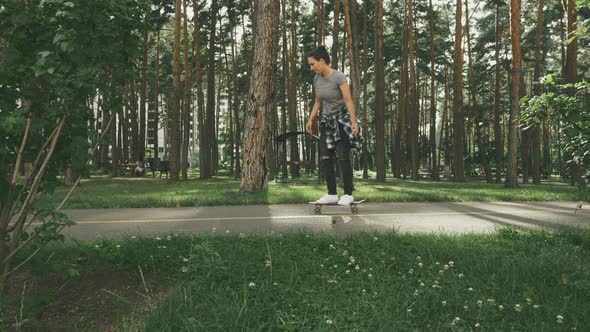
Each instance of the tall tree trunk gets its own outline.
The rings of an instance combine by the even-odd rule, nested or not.
[[[282,26],[282,75],[283,73],[282,79],[283,83],[281,89],[281,121],[282,133],[286,133],[288,130],[287,124],[288,112],[288,97],[290,89],[289,86],[289,72],[288,51],[287,26],[287,4],[286,0],[281,0]],[[280,156],[282,168],[281,171],[283,178],[287,178],[288,174],[287,159],[286,144],[283,144],[282,155]]]
[[[511,0],[510,10],[511,32],[512,54],[512,72],[511,76],[512,92],[511,98],[512,104],[510,109],[509,126],[508,153],[508,163],[505,186],[509,188],[513,188],[517,187],[517,159],[518,137],[518,127],[519,105],[520,95],[521,73],[522,64],[521,63],[521,48],[520,27],[521,9],[520,0]]]
[[[414,28],[415,30],[413,7],[413,0],[408,0],[408,41],[409,63],[409,75],[410,79],[409,86],[409,119],[411,167],[412,180],[419,180],[419,158],[418,145],[419,123],[419,98],[417,89],[417,85],[414,49]]]
[[[233,88],[233,107],[235,126],[235,144],[236,148],[235,153],[235,178],[239,178],[241,173],[240,159],[240,135],[241,133],[239,113],[238,90],[238,71],[236,61],[235,39],[234,37],[236,32],[232,30],[231,46],[232,50],[232,56]]]
[[[142,78],[142,82],[140,98],[139,117],[139,140],[137,148],[139,152],[139,159],[143,164],[145,161],[146,133],[146,118],[148,110],[146,110],[147,96],[147,77],[148,55],[149,42],[148,33],[147,29],[145,29],[143,37],[143,53]]]
[[[500,52],[502,31],[500,28],[500,18],[499,16],[500,12],[499,1],[496,5],[495,26],[495,81],[494,104],[494,132],[496,160],[496,176],[495,183],[501,183],[502,179],[502,172],[504,168],[504,144],[501,125],[500,122],[500,95],[501,73]]]
[[[544,5],[544,0],[539,0],[537,15],[536,47],[535,52],[534,85],[534,93],[538,95],[541,91],[541,87],[539,81],[541,76],[542,56],[542,39],[544,23],[544,13],[543,9]],[[541,128],[537,125],[532,126],[532,170],[533,184],[537,185],[541,183]]]
[[[340,19],[341,7],[341,0],[334,0],[334,20],[332,33],[333,43],[332,41],[331,60],[332,66],[334,69],[338,69],[338,62],[339,40]]]
[[[131,115],[131,122],[130,120],[131,130],[130,132],[131,136],[131,143],[130,147],[131,157],[130,161],[135,163],[140,160],[139,153],[139,134],[138,111],[138,100],[136,90],[136,84],[134,78],[129,82],[131,82],[130,97],[130,101],[129,99],[131,105],[130,109]]]
[[[363,179],[369,179],[368,170],[368,143],[369,139],[368,134],[368,124],[367,120],[368,106],[367,108],[368,100],[368,52],[369,48],[368,41],[368,3],[364,3],[363,31],[363,99],[363,107],[362,111],[363,123],[362,130],[365,137],[362,148],[362,159]]]
[[[578,39],[577,37],[567,44],[566,50],[565,69],[565,83],[574,83],[578,82],[577,67],[578,43]],[[567,38],[573,38],[572,34],[576,28],[577,15],[576,2],[575,0],[563,0],[564,9],[567,14]],[[573,185],[578,182],[582,181],[581,168],[579,164],[572,162],[570,165],[570,183]],[[567,92],[571,95],[575,94],[575,88],[570,88]],[[572,156],[569,154],[565,157],[571,161]]]
[[[429,0],[429,17],[430,39],[430,53],[431,75],[430,107],[430,141],[431,163],[431,178],[436,181],[440,180],[437,159],[436,136],[436,108],[435,99],[436,95],[435,86],[435,59],[434,36],[434,17],[432,0]]]
[[[360,71],[360,67],[358,59],[358,54],[359,44],[357,28],[357,7],[356,0],[342,0],[344,4],[345,22],[345,26],[348,37],[347,40],[347,45],[349,57],[348,58],[350,67],[351,87],[350,85],[353,102],[356,110],[360,109],[360,101],[362,92],[362,88]]]
[[[402,62],[400,66],[400,84],[398,104],[398,117],[395,142],[395,150],[396,168],[394,171],[394,176],[401,179],[402,173],[404,177],[407,175],[406,170],[406,127],[407,101],[408,67],[407,69],[408,55],[408,50],[407,43],[408,37],[407,12],[404,8],[404,26],[401,49],[402,47]]]
[[[156,63],[154,89],[154,98],[153,127],[154,153],[154,166],[158,166],[159,156],[159,109],[159,65],[160,57],[159,59],[160,45],[160,32],[158,30],[156,40],[156,57],[155,61]]]
[[[215,132],[215,49],[216,27],[218,7],[218,0],[212,0],[209,16],[210,22],[210,32],[208,52],[207,75],[207,97],[206,106],[205,127],[204,129],[206,137],[204,137],[203,148],[205,150],[204,159],[204,169],[201,170],[201,178],[210,178],[213,174],[213,163],[217,161],[213,161],[213,149],[216,148],[213,143]]]
[[[474,66],[472,54],[470,28],[470,24],[469,5],[468,7],[469,0],[466,0],[466,30],[468,51],[469,67],[468,74],[470,93],[469,99],[470,107],[475,116],[474,127],[475,125],[477,147],[479,152],[480,160],[480,171],[483,170],[488,184],[493,182],[487,156],[487,143],[483,136],[482,130],[485,126],[482,111],[477,102],[477,85],[474,76]]]
[[[453,122],[453,165],[454,181],[461,182],[465,181],[464,158],[465,130],[463,105],[462,76],[463,65],[462,34],[462,0],[456,0],[456,14],[454,56],[453,71],[454,75]]]
[[[188,35],[187,0],[183,0],[183,6],[184,52],[183,67],[184,65],[184,93],[182,115],[183,113],[183,135],[181,152],[181,156],[180,160],[182,161],[181,167],[183,180],[188,180],[188,154],[190,142],[191,120],[191,69],[189,65],[188,54],[189,56]]]
[[[383,0],[376,0],[375,3],[375,93],[376,97],[375,122],[375,150],[376,172],[377,170],[376,181],[384,183],[386,180],[385,142],[385,88],[384,65],[383,27]]]
[[[316,44],[319,45],[323,45],[325,44],[324,23],[324,0],[317,0],[316,3],[316,10],[317,14],[316,25]]]
[[[175,20],[174,39],[173,62],[173,100],[172,111],[170,115],[170,179],[174,181],[179,181],[180,163],[180,156],[181,134],[180,119],[181,105],[180,70],[180,51],[181,43],[180,39],[182,14],[181,12],[182,0],[176,0],[175,5]]]
[[[288,94],[289,126],[289,130],[292,132],[296,132],[298,127],[297,116],[298,103],[297,99],[297,40],[295,10],[295,0],[291,0],[291,24],[290,29],[291,37],[290,60],[289,64],[290,68],[289,70],[290,76]],[[293,136],[290,140],[290,161],[292,162],[290,172],[293,178],[300,178],[299,149],[297,136]]]
[[[244,192],[266,191],[268,187],[267,176],[266,145],[269,127],[267,120],[274,108],[274,93],[275,69],[273,65],[276,61],[278,42],[278,0],[259,0],[254,18],[255,24],[254,33],[255,43],[253,59],[253,65],[248,96],[249,103],[245,121],[244,149],[244,162],[243,173],[240,190]]]
[[[194,47],[195,57],[196,77],[197,99],[197,117],[198,125],[197,123],[199,142],[199,160],[200,178],[203,179],[208,177],[207,170],[207,157],[206,144],[207,136],[205,130],[204,101],[204,97],[202,87],[202,74],[201,51],[200,37],[199,14],[200,10],[199,9],[197,0],[192,0],[194,16]]]

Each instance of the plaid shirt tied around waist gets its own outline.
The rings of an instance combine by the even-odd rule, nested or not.
[[[351,148],[361,150],[364,139],[359,132],[355,137],[352,132],[352,121],[346,107],[343,107],[342,111],[336,114],[328,115],[323,114],[320,125],[325,127],[326,142],[328,149],[334,149],[337,142],[341,139],[340,134],[339,125],[342,124],[344,132],[348,135]]]

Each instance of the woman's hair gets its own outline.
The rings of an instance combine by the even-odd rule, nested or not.
[[[316,61],[320,61],[320,59],[324,59],[324,60],[329,66],[330,62],[330,56],[328,52],[324,46],[320,46],[308,53],[307,57],[313,57]]]

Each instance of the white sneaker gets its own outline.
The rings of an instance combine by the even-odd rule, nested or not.
[[[346,195],[341,196],[338,202],[338,205],[349,205],[354,202],[354,198],[352,195],[348,195],[344,194]]]
[[[322,204],[326,204],[337,203],[339,200],[338,195],[334,195],[326,194],[316,201],[316,203]]]

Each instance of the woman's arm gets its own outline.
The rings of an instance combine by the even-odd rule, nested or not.
[[[314,104],[308,121],[306,125],[306,129],[308,133],[313,134],[313,122],[315,119],[319,111],[320,107],[320,100],[317,96]]]
[[[341,91],[346,105],[351,118],[352,125],[353,135],[357,135],[358,133],[358,128],[355,108],[352,99],[350,91],[350,88],[347,82],[345,82],[340,85],[340,89]]]

